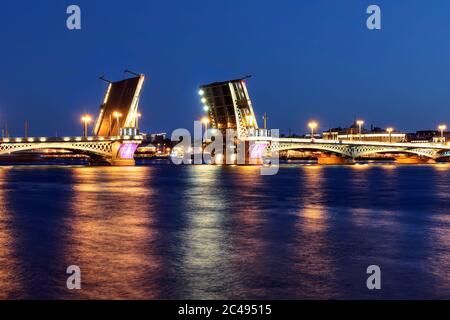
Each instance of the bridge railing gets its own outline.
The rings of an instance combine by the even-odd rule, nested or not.
[[[140,135],[124,135],[120,136],[82,136],[68,137],[70,136],[62,137],[19,137],[1,138],[0,143],[41,143],[64,142],[100,142],[105,141],[128,140],[142,140],[143,137]]]
[[[258,129],[252,128],[248,130],[249,137],[271,137],[272,135],[271,130],[269,129]]]

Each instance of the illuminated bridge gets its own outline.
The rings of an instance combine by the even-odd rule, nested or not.
[[[261,162],[264,156],[270,156],[281,151],[295,150],[310,151],[316,155],[320,164],[354,163],[354,159],[379,154],[389,154],[396,158],[399,163],[422,163],[433,162],[440,159],[450,157],[450,146],[442,143],[399,143],[350,140],[352,141],[313,139],[289,138],[281,138],[273,135],[273,131],[266,129],[266,117],[264,117],[264,128],[259,128],[244,78],[221,82],[217,82],[201,86],[199,93],[204,110],[208,114],[207,123],[214,129],[220,130],[225,137],[226,129],[235,129],[235,138],[237,143],[244,142],[246,147],[246,162]],[[224,150],[224,154],[230,151]]]
[[[0,139],[0,155],[5,155],[17,152],[44,149],[62,149],[88,155],[91,163],[96,164],[123,165],[134,165],[134,154],[142,139],[137,128],[139,99],[144,81],[144,75],[136,75],[135,77],[115,82],[108,81],[108,87],[91,135],[87,136],[87,129],[85,129],[85,135],[80,137],[63,137],[59,138],[43,137],[11,138],[6,138]]]

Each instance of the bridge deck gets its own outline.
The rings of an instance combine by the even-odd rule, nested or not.
[[[50,143],[73,142],[98,142],[111,141],[111,142],[119,140],[142,140],[142,136],[138,135],[139,136],[94,136],[80,137],[82,136],[74,137],[30,137],[26,138],[22,137],[0,138],[0,143],[7,143],[11,144],[16,143]]]
[[[255,136],[246,138],[249,141],[262,141],[284,143],[311,144],[343,145],[356,146],[392,147],[395,148],[397,147],[408,148],[437,149],[442,150],[450,150],[450,145],[446,144],[436,143],[390,143],[371,141],[357,141],[353,140],[341,141],[334,140],[314,139],[315,140],[304,138],[280,138],[272,137]]]

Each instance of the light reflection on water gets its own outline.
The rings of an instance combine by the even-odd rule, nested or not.
[[[14,250],[15,248],[14,236],[11,231],[12,215],[13,213],[8,210],[8,200],[5,195],[7,186],[5,182],[7,179],[8,170],[0,168],[0,289],[0,299],[7,299],[7,298],[15,295],[15,293],[20,292],[20,288],[22,284],[20,280],[20,270],[18,267],[18,262],[16,259]]]
[[[259,167],[243,166],[226,167],[210,166],[192,166],[178,167],[166,165],[141,166],[129,168],[91,167],[13,167],[0,169],[0,298],[73,298],[90,299],[219,298],[450,298],[450,213],[450,169],[449,165],[419,166],[372,165],[328,167],[290,164],[282,166],[277,176],[259,176]],[[369,292],[365,286],[367,265],[379,264],[383,271],[382,292]],[[65,269],[70,265],[79,265],[82,271],[82,291],[70,291],[65,288],[66,278]]]
[[[83,288],[80,292],[81,297],[92,298],[100,297],[109,299],[120,298],[126,298],[137,299],[141,297],[155,298],[160,295],[158,288],[145,281],[148,276],[157,277],[161,264],[160,259],[154,254],[152,245],[161,230],[152,227],[155,222],[151,199],[155,197],[154,190],[145,187],[145,181],[152,175],[150,167],[114,168],[105,170],[92,168],[77,168],[73,170],[73,188],[72,213],[67,221],[70,228],[67,233],[69,245],[65,259],[67,265],[77,264],[83,272]]]

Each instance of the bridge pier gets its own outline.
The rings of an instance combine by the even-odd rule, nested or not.
[[[417,156],[413,155],[412,156],[408,155],[398,155],[400,156],[396,156],[395,159],[398,164],[432,164],[436,163],[436,161],[430,158]]]
[[[317,156],[318,164],[323,165],[348,165],[355,164],[355,163],[354,159],[333,154],[325,154],[322,153]]]
[[[139,144],[138,142],[134,141],[124,141],[120,140],[112,143],[112,155],[111,159],[108,159],[109,164],[113,166],[135,166],[134,154]]]

